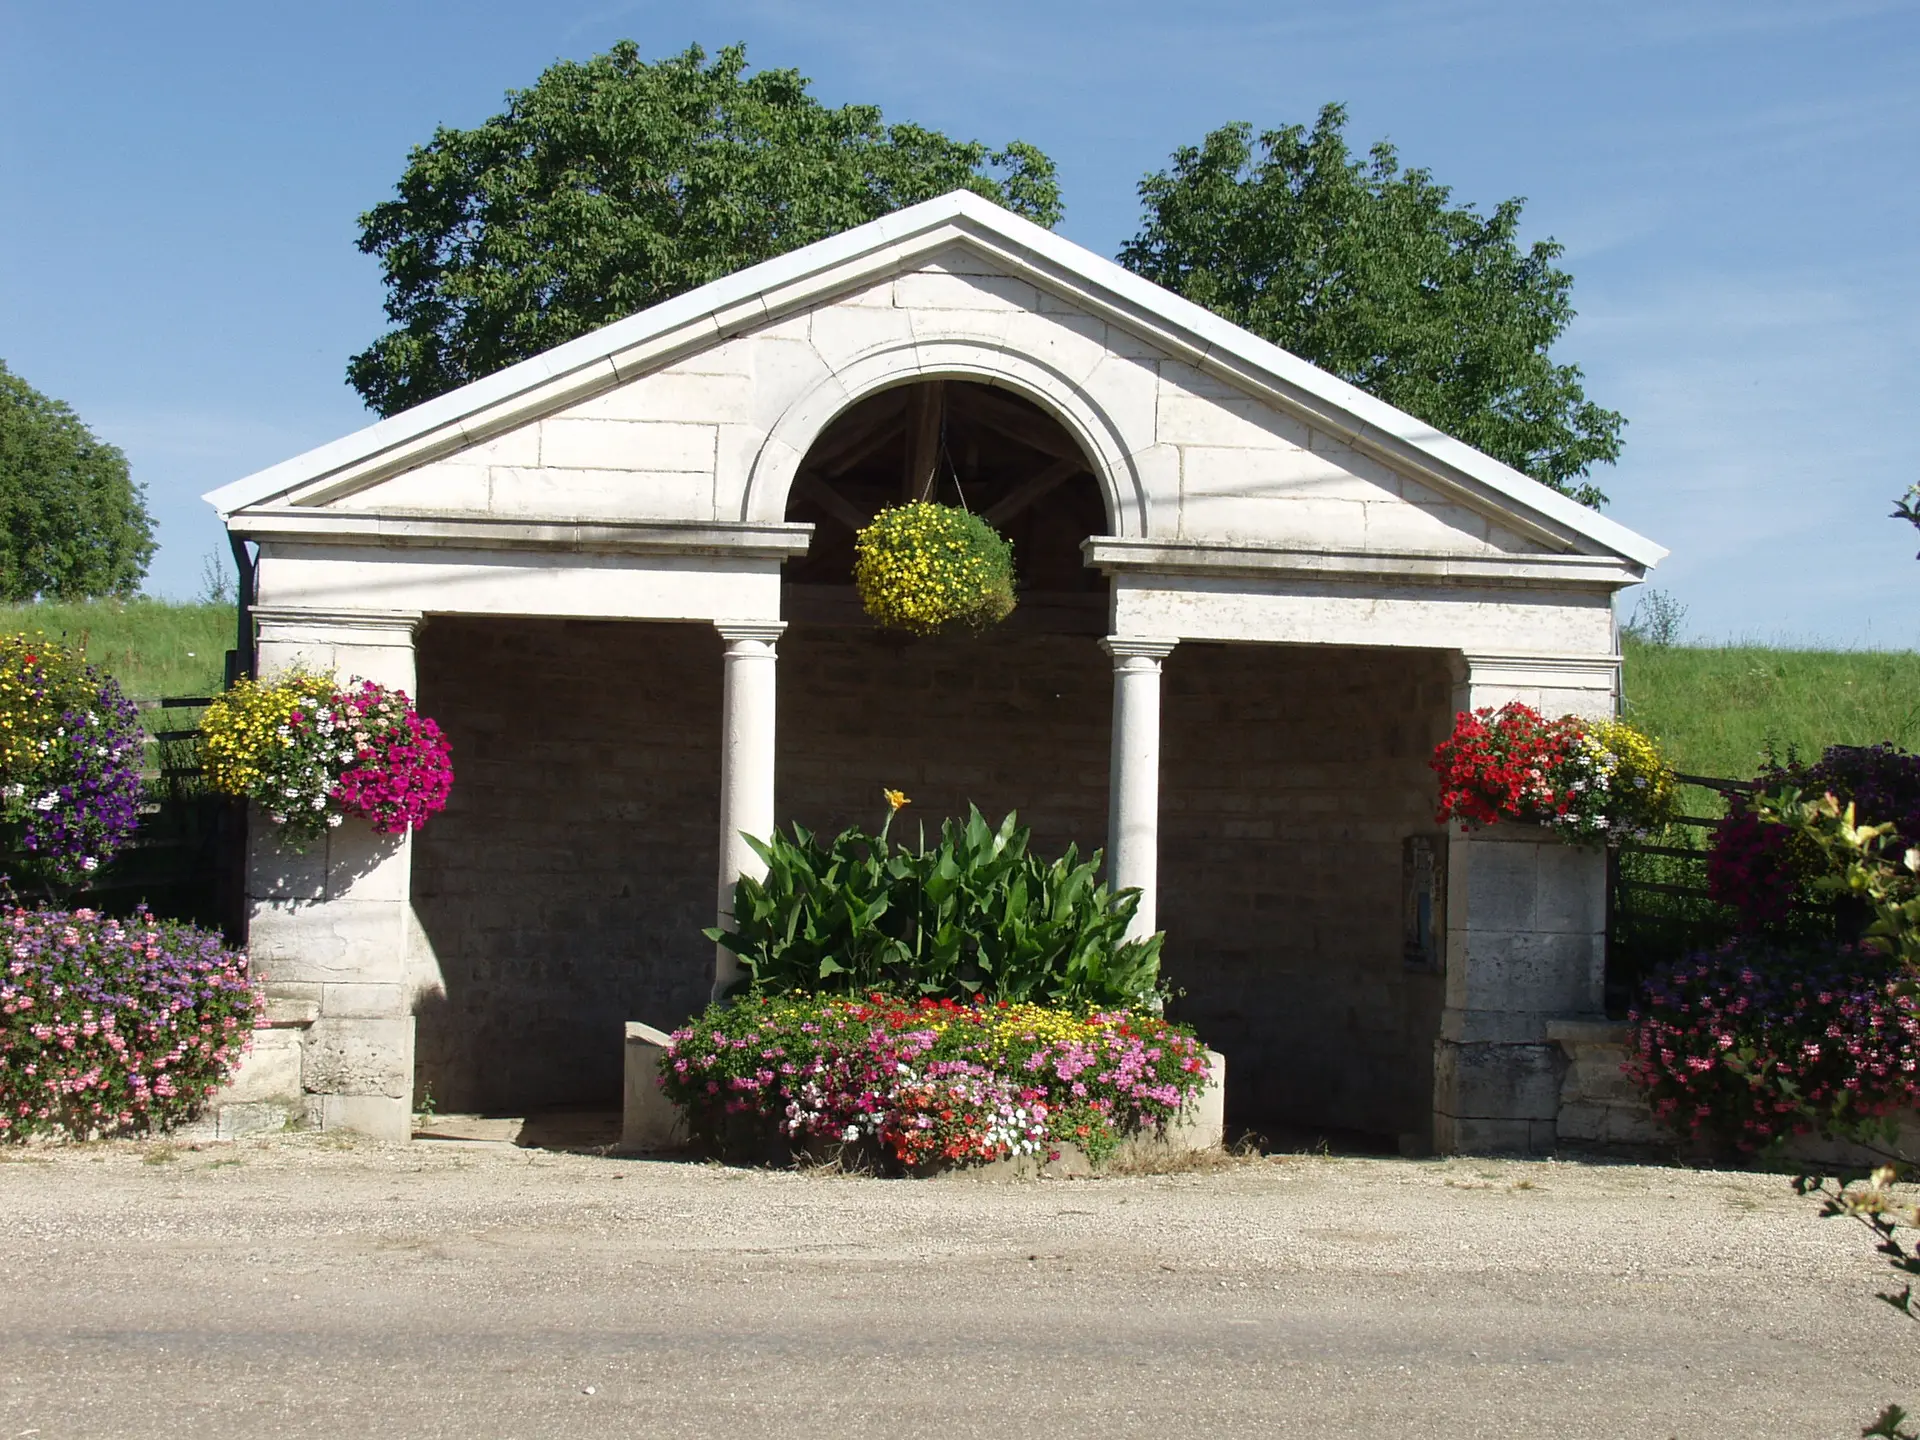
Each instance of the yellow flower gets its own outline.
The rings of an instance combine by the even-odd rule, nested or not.
[[[891,810],[895,812],[911,803],[908,797],[901,791],[883,788],[883,793]]]

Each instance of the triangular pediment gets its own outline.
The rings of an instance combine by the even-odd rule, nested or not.
[[[208,496],[226,516],[323,512],[541,522],[752,521],[775,446],[804,447],[810,434],[793,416],[851,401],[854,387],[901,383],[950,365],[964,375],[973,355],[1003,357],[1008,383],[1072,420],[1115,486],[1134,486],[1131,519],[1116,502],[1115,533],[1356,553],[1609,556],[1642,568],[1665,554],[1649,541],[1111,263],[971,195],[956,193],[707,285]]]

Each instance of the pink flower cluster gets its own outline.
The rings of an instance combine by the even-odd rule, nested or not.
[[[336,698],[338,719],[356,741],[356,755],[333,786],[332,797],[345,812],[366,818],[377,833],[396,834],[415,828],[444,808],[453,782],[450,749],[435,721],[419,715],[404,692],[390,691],[367,680]]]
[[[1920,1103],[1920,1008],[1896,983],[1885,958],[1848,949],[1822,959],[1737,942],[1724,950],[1693,956],[1651,978],[1631,1016],[1635,1052],[1624,1070],[1646,1093],[1656,1116],[1682,1135],[1711,1135],[1751,1153],[1799,1132],[1854,1135]]]
[[[152,1130],[186,1118],[211,1090],[224,1081],[250,1045],[254,1019],[262,1006],[242,953],[226,949],[217,935],[143,915],[122,922],[91,911],[13,908],[0,926],[0,1141],[53,1132],[79,1138]]]

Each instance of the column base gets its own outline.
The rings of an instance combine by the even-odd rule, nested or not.
[[[1546,1154],[1556,1146],[1561,1076],[1567,1062],[1563,1050],[1552,1042],[1518,1043],[1461,1042],[1441,1038],[1435,1047],[1434,1149],[1440,1154],[1489,1153]]]

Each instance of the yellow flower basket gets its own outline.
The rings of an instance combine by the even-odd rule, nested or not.
[[[1015,608],[1012,545],[980,517],[959,508],[928,502],[914,502],[882,511],[856,536],[854,579],[866,611],[879,625],[928,636],[953,630],[978,631],[1005,620]]]

